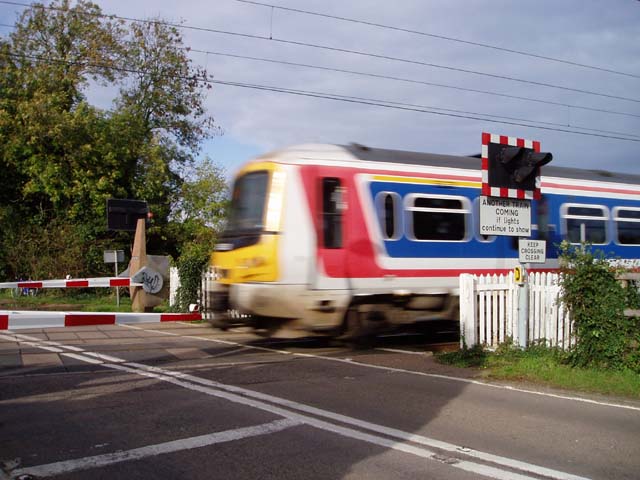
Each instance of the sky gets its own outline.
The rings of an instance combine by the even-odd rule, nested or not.
[[[204,143],[201,154],[224,168],[230,178],[244,162],[267,151],[303,143],[360,144],[373,147],[445,154],[467,155],[480,153],[482,131],[540,141],[543,151],[554,153],[553,165],[640,174],[640,1],[636,0],[343,0],[214,0],[93,0],[108,14],[144,19],[154,18],[183,24],[182,33],[194,64],[206,68],[213,81],[259,86],[252,88],[217,83],[207,92],[206,109],[224,133]],[[23,7],[0,3],[0,24],[12,25]],[[106,102],[105,93],[97,90],[88,93],[95,103]],[[299,91],[301,95],[266,90],[262,87]],[[9,35],[10,28],[0,26],[0,35]]]

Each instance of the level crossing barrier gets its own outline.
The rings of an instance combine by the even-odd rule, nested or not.
[[[0,311],[0,330],[13,330],[41,328],[72,327],[123,324],[129,324],[180,321],[198,321],[202,319],[201,314],[196,312],[192,313],[123,313],[101,312],[59,312],[37,311]]]
[[[19,289],[68,288],[117,287],[132,287],[136,286],[143,287],[142,283],[133,282],[129,277],[98,277],[96,278],[62,279],[35,281],[29,280],[25,281],[7,282],[0,282],[0,289]]]

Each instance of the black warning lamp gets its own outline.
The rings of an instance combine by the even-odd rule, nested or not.
[[[514,178],[516,182],[522,182],[540,167],[549,163],[553,158],[552,154],[548,152],[537,152],[527,149],[518,164],[518,168],[514,171]]]
[[[553,157],[551,153],[547,152],[537,152],[530,148],[491,143],[488,150],[489,172],[489,184],[493,187],[498,187],[512,189],[534,190],[536,173],[540,167],[549,163]]]

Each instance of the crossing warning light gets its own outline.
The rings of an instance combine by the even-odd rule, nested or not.
[[[535,141],[483,133],[482,158],[482,194],[489,196],[524,199],[538,199],[540,195],[540,167],[550,163],[553,157],[551,153],[540,151],[540,143]]]
[[[137,219],[148,218],[149,209],[146,201],[127,199],[107,199],[107,226],[108,230],[113,230],[136,231]]]
[[[499,162],[502,166],[503,170],[510,174],[510,178],[517,184],[522,184],[527,180],[536,182],[533,173],[540,167],[549,163],[553,157],[551,153],[545,152],[536,152],[529,148],[508,146],[502,148],[499,154]],[[535,189],[535,182],[531,185]],[[490,184],[491,182],[491,171],[490,173]]]

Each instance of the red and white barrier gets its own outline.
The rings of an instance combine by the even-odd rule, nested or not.
[[[0,330],[13,330],[35,328],[47,328],[81,326],[87,326],[119,324],[149,323],[175,321],[195,321],[202,320],[201,313],[134,313],[68,312],[26,311],[0,311]]]
[[[69,279],[34,281],[28,281],[8,282],[0,283],[0,289],[25,288],[33,289],[50,288],[77,288],[100,287],[119,287],[142,286],[144,284],[133,282],[129,277],[100,277],[98,278]]]

